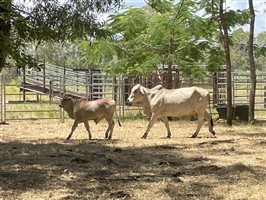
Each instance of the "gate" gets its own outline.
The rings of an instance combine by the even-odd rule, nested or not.
[[[249,104],[249,97],[251,84],[250,83],[250,77],[249,73],[243,72],[232,72],[232,104],[236,104],[234,105],[241,104]],[[256,111],[264,111],[266,106],[266,73],[258,73],[257,76],[256,97],[255,95],[255,107]],[[226,72],[219,72],[221,73],[217,73],[217,80],[216,91],[217,89],[216,98],[216,103],[219,104],[226,104],[227,100],[226,77]]]
[[[140,83],[145,86],[150,88],[163,83],[160,81],[165,80],[162,73],[159,78],[154,75],[149,77],[141,76],[124,76],[120,75],[114,76],[110,76],[103,73],[98,70],[75,70],[48,65],[42,71],[24,70],[23,73],[12,79],[7,75],[0,74],[0,105],[1,123],[11,120],[42,119],[59,119],[63,122],[66,116],[62,108],[58,106],[60,98],[66,93],[70,94],[76,98],[85,98],[90,100],[102,98],[107,98],[114,99],[117,103],[117,109],[120,118],[145,117],[141,107],[129,107],[125,105],[125,100],[127,99],[131,89],[135,84]],[[209,81],[196,83],[181,76],[177,73],[172,75],[173,83],[176,87],[182,86],[197,85],[209,90],[211,94],[211,102],[214,104],[226,104],[226,72],[219,72],[215,77],[210,77]],[[250,87],[249,78],[249,74],[245,73],[233,72],[232,76],[233,104],[248,104]],[[255,105],[256,112],[261,111],[265,112],[266,102],[266,74],[261,73],[257,75],[256,107]]]

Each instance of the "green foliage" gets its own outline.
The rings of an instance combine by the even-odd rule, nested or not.
[[[148,22],[147,16],[145,16],[145,14],[144,10],[136,8],[130,8],[125,11],[125,12],[114,15],[110,15],[108,23],[106,26],[109,31],[113,34],[119,33],[124,38],[122,39],[127,41],[133,38],[138,36],[146,27]]]
[[[245,32],[244,30],[240,28],[233,31],[231,37],[232,41],[231,52],[231,57],[232,65],[234,70],[249,70],[248,48],[247,45],[249,37],[249,32]],[[253,47],[256,64],[256,66],[258,70],[262,70],[265,68],[266,54],[266,32],[263,32],[259,34],[254,38],[254,43]]]
[[[225,12],[224,15],[225,21],[228,28],[230,30],[238,25],[243,25],[248,24],[249,20],[249,10],[247,9],[243,10],[236,10],[238,11],[230,10]]]
[[[211,71],[216,71],[221,63],[219,54],[215,56],[204,56],[212,51],[210,50],[219,48],[214,46],[215,42],[206,42],[212,40],[218,34],[213,21],[207,20],[196,15],[197,5],[193,4],[193,1],[185,0],[176,4],[170,1],[149,1],[149,6],[144,8],[128,8],[122,13],[115,14],[110,16],[108,22],[105,26],[106,30],[112,34],[106,39],[94,40],[87,42],[82,42],[81,45],[84,52],[84,57],[95,65],[102,66],[105,71],[112,74],[120,73],[129,74],[150,74],[160,66],[167,65],[171,67],[174,65],[187,74],[196,78],[202,77],[202,73],[205,73],[207,69]],[[208,66],[202,64],[207,62]],[[209,63],[209,58],[213,59]]]
[[[5,23],[9,24],[10,28],[5,35],[5,42],[1,42],[0,50],[6,52],[0,55],[0,60],[4,62],[0,64],[0,72],[3,67],[12,64],[11,60],[16,62],[14,63],[20,66],[28,64],[31,67],[37,67],[35,60],[25,52],[26,45],[30,42],[36,42],[40,44],[45,41],[57,42],[68,41],[73,41],[78,38],[99,37],[105,36],[109,33],[102,29],[102,23],[98,21],[97,14],[107,12],[114,8],[119,6],[121,1],[119,0],[103,0],[87,1],[83,0],[79,1],[73,0],[69,0],[63,3],[58,0],[29,0],[29,5],[27,1],[22,4],[18,2],[12,3],[14,2],[10,0],[0,2],[1,18],[1,26],[0,31],[1,31]],[[4,47],[3,44],[7,44],[7,47]]]

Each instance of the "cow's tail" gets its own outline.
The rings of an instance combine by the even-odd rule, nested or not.
[[[213,121],[211,109],[210,100],[210,94],[209,97],[209,107],[210,117],[210,121],[212,128],[214,126],[214,122]]]
[[[115,114],[117,118],[119,126],[121,127],[123,125],[121,125],[119,117],[115,108]]]

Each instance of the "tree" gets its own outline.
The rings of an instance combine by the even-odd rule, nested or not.
[[[200,80],[208,75],[208,71],[216,71],[222,63],[223,54],[220,47],[213,45],[212,36],[218,33],[212,21],[209,21],[196,15],[198,9],[196,4],[189,0],[183,0],[176,4],[169,1],[150,1],[149,6],[142,8],[128,8],[126,11],[110,16],[109,20],[105,27],[112,35],[108,39],[91,41],[82,43],[85,54],[88,60],[92,61],[96,64],[105,66],[105,70],[110,73],[123,73],[128,74],[132,73],[145,74],[150,74],[160,67],[167,66],[168,72],[171,76],[171,70],[174,65],[184,74]],[[166,85],[170,86],[171,77],[170,75]]]
[[[256,68],[253,50],[254,32],[255,18],[255,14],[253,4],[253,0],[249,0],[250,21],[250,31],[248,45],[248,53],[250,65],[250,77],[251,85],[249,97],[249,122],[253,122],[254,120],[254,113],[255,103],[256,85]]]
[[[45,63],[53,64],[56,65],[61,66],[65,66],[71,68],[87,68],[89,67],[85,61],[85,60],[82,55],[82,52],[80,48],[79,42],[78,40],[76,41],[66,41],[62,43],[63,42],[50,42],[52,41],[42,42],[36,49],[36,45],[35,43],[27,45],[27,51],[30,55],[34,55],[39,62],[45,61]]]
[[[250,67],[248,55],[248,47],[249,33],[247,30],[246,32],[241,28],[234,30],[231,35],[232,42],[231,49],[231,55],[232,67],[234,71],[246,71],[250,70]],[[260,32],[254,39],[253,47],[255,63],[256,63],[256,71],[265,71],[266,53],[266,32]]]
[[[1,0],[0,3],[0,72],[5,63],[5,59],[7,56],[8,52],[7,50],[9,45],[10,29],[11,26],[10,17],[11,1],[7,1]]]
[[[231,75],[231,71],[232,67],[231,64],[230,49],[229,42],[228,25],[226,21],[223,7],[224,1],[225,0],[220,0],[219,13],[219,19],[220,29],[221,35],[223,39],[223,44],[225,52],[226,67],[227,89],[227,124],[232,127],[232,87],[231,82],[232,84]]]
[[[231,54],[232,70],[235,71],[246,71],[249,69],[248,56],[247,50],[247,46],[249,35],[249,33],[244,31],[242,28],[240,28],[235,30],[234,30],[231,35],[231,39],[232,43],[230,50],[231,50]]]
[[[241,11],[239,10],[236,11],[232,10],[226,10],[226,8],[224,8],[224,0],[211,0],[210,6],[209,4],[208,6],[209,2],[203,1],[201,2],[204,8],[205,8],[206,14],[211,14],[213,20],[217,21],[220,32],[220,40],[222,43],[224,49],[225,55],[226,72],[227,72],[226,78],[227,100],[227,123],[230,127],[232,124],[232,90],[231,83],[232,85],[231,74],[232,68],[230,50],[230,46],[231,42],[229,33],[230,29],[236,26],[237,25],[243,25],[247,23],[248,23],[248,15],[246,10]]]
[[[261,33],[260,33],[256,36],[254,46],[254,50],[256,61],[256,69],[263,70],[265,70],[266,56],[266,31]]]
[[[0,0],[0,9],[1,13],[0,18],[0,32],[1,36],[0,53],[0,71],[5,67],[6,67],[11,59],[16,61],[18,66],[28,64],[31,66],[37,66],[35,61],[29,54],[28,56],[25,50],[26,44],[30,42],[37,42],[38,45],[44,41],[49,41],[60,42],[68,40],[72,41],[77,38],[85,38],[102,36],[106,36],[108,33],[101,28],[102,23],[97,20],[97,13],[102,13],[107,12],[121,4],[121,0],[98,0],[90,1],[82,0],[78,1],[74,0],[69,0],[63,3],[58,0],[27,0],[31,3],[30,6],[26,7],[27,3],[21,4],[15,4],[10,0]]]

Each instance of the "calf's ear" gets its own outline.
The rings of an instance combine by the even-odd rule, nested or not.
[[[144,95],[145,93],[145,89],[142,85],[140,88],[140,92]]]

